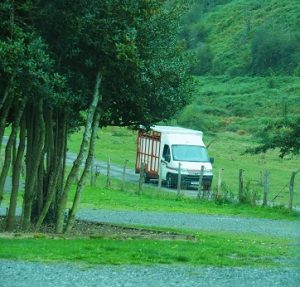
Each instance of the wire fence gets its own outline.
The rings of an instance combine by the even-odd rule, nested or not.
[[[270,173],[269,169],[262,171],[257,179],[245,180],[245,170],[239,169],[237,173],[237,192],[233,192],[234,188],[230,187],[226,185],[226,178],[224,175],[226,171],[222,169],[215,171],[215,175],[216,181],[212,187],[208,189],[202,184],[204,169],[200,170],[199,182],[197,186],[189,187],[182,181],[181,165],[179,164],[177,180],[171,189],[167,187],[160,173],[155,183],[158,191],[164,190],[173,192],[180,196],[183,194],[193,194],[193,197],[200,199],[213,200],[220,202],[232,202],[247,203],[253,205],[274,206],[285,205],[292,211],[295,207],[295,180],[296,176],[300,171],[300,169],[293,172],[285,185],[280,187],[277,186],[277,191],[271,186]],[[121,190],[125,191],[126,181],[135,182],[137,185],[137,193],[141,194],[146,180],[145,165],[143,162],[141,166],[141,171],[138,175],[131,169],[128,168],[128,163],[127,159],[122,167],[112,164],[109,158],[106,164],[95,163],[91,169],[91,186],[96,181],[100,174],[107,176],[106,187],[110,187],[112,177],[117,178],[121,181]],[[188,193],[187,190],[193,191]]]

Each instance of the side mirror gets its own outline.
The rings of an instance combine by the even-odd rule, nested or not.
[[[212,157],[210,157],[210,163],[213,164],[214,162],[214,158]]]

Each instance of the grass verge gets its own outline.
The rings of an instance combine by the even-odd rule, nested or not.
[[[60,238],[53,239],[49,238],[13,239],[0,239],[0,258],[4,259],[38,261],[39,262],[71,262],[93,264],[186,264],[210,266],[260,266],[267,267],[283,265],[278,258],[292,258],[290,255],[289,243],[283,240],[252,236],[241,236],[228,234],[208,233],[197,234],[195,241],[163,240],[113,240],[100,238],[88,239],[72,239],[68,240]]]
[[[194,213],[198,214],[221,215],[250,217],[276,219],[299,220],[300,216],[299,212],[291,212],[282,207],[273,208],[269,207],[253,206],[245,204],[239,204],[227,203],[219,204],[213,201],[201,200],[185,197],[177,197],[175,193],[171,193],[162,191],[159,192],[155,187],[144,187],[142,194],[138,195],[137,193],[137,185],[132,183],[126,183],[126,192],[122,192],[120,189],[121,182],[117,180],[112,180],[112,187],[109,189],[105,188],[105,178],[100,178],[96,187],[92,187],[86,186],[81,198],[81,207],[97,208],[121,210],[143,210],[152,211],[175,212]],[[69,199],[73,199],[71,195]]]

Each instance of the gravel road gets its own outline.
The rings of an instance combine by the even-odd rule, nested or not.
[[[293,238],[300,241],[300,221],[276,220],[252,218],[246,218],[235,216],[205,215],[199,214],[177,213],[142,211],[125,211],[98,209],[80,209],[77,214],[78,219],[98,222],[133,225],[139,225],[157,227],[163,227],[201,231],[214,231],[227,232],[273,236],[287,238]],[[7,211],[5,207],[0,207],[0,215],[5,215]],[[17,213],[20,214],[21,209],[17,209]]]
[[[279,236],[289,238],[300,238],[300,222],[296,221],[262,219],[223,216],[207,215],[196,214],[178,213],[155,212],[143,211],[126,211],[98,210],[81,209],[78,213],[77,218],[85,220],[123,224],[133,224],[151,226],[167,227],[196,230],[232,232],[239,233],[248,233],[273,236]]]
[[[182,266],[183,265],[173,266],[160,265],[154,266],[106,266],[91,267],[67,264],[45,264],[25,262],[16,262],[4,260],[0,260],[0,271],[1,277],[0,286],[4,287],[30,287],[41,286],[45,287],[52,286],[70,286],[74,287],[78,286],[117,287],[171,287],[175,286],[186,287],[207,287],[211,286],[216,287],[232,287],[237,286],[244,287],[273,287],[277,286],[284,287],[293,287],[300,286],[300,274],[294,269],[283,269],[231,268],[204,267]]]

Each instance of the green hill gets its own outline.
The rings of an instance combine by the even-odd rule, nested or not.
[[[300,0],[287,1],[273,0],[197,0],[184,21],[184,29],[182,35],[192,56],[192,71],[196,76],[196,93],[190,104],[174,117],[172,124],[184,126],[211,132],[228,131],[242,133],[254,133],[271,120],[286,117],[293,117],[300,114]]]
[[[287,74],[292,75],[300,75],[300,35],[299,31],[300,23],[300,0],[283,1],[279,0],[234,0],[230,1],[214,0],[202,0],[197,2],[185,20],[185,28],[183,34],[188,46],[195,54],[193,70],[195,74],[215,74],[219,75],[225,73],[231,76],[250,75],[264,75],[274,73],[283,75]]]
[[[190,105],[186,107],[176,116],[176,120],[173,120],[173,124],[199,129],[208,132],[213,132],[228,131],[242,133],[255,133],[262,126],[271,120],[288,116],[292,117],[300,113],[300,77],[238,77],[232,78],[224,76],[208,76],[206,77],[199,77],[196,79],[197,89],[195,97]]]

